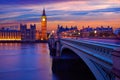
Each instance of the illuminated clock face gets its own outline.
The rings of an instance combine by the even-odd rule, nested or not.
[[[43,18],[42,21],[45,21],[45,18]]]

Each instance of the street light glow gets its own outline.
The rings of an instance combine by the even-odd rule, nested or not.
[[[52,34],[53,33],[56,31],[52,30]]]
[[[97,32],[95,29],[94,33],[96,34]]]

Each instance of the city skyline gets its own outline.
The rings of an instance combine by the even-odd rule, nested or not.
[[[32,24],[36,23],[38,29],[40,29],[41,25],[40,20],[40,16],[42,15],[42,11],[44,7],[46,9],[46,13],[48,20],[48,30],[56,29],[58,24],[65,26],[66,25],[70,26],[71,25],[75,26],[75,25],[79,27],[80,28],[82,28],[82,26],[88,26],[88,25],[93,27],[102,26],[113,26],[111,27],[116,28],[120,27],[120,4],[119,6],[120,1],[118,0],[104,0],[100,1],[92,0],[53,0],[55,1],[51,0],[47,1],[48,0],[41,1],[43,0],[25,0],[27,1],[20,0],[22,1],[16,0],[11,0],[13,1],[6,0],[8,1],[1,0],[0,3],[0,26],[20,23],[25,23],[29,24],[34,23]]]

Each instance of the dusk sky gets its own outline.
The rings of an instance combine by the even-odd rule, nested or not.
[[[88,25],[93,27],[100,26],[100,25],[107,26],[107,25],[112,26],[115,28],[120,27],[120,0],[0,0],[0,26],[6,25],[6,24],[10,23],[9,26],[12,22],[13,24],[18,23],[36,23],[38,28],[40,28],[40,19],[42,12],[43,8],[47,9],[46,10],[46,14],[48,19],[48,30],[49,30],[53,29],[57,27],[57,24],[64,25],[64,26],[66,25],[70,26],[71,24],[72,26],[76,25],[80,28],[83,26],[88,26]]]

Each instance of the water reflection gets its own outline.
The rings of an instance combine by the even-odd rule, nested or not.
[[[0,80],[52,80],[51,62],[51,59],[49,55],[48,45],[44,43],[42,44],[28,44],[12,43],[1,43],[0,46]]]
[[[85,65],[80,62],[80,61],[82,61],[77,58],[69,58],[55,57],[51,57],[50,54],[48,46],[48,44],[44,43],[37,44],[39,43],[32,44],[28,43],[30,44],[12,43],[0,43],[0,80],[86,80],[89,79],[94,80],[94,78],[88,78],[89,76],[87,78],[87,79],[85,77],[87,76],[86,74],[90,75],[90,73],[85,71],[89,71],[82,65]]]

